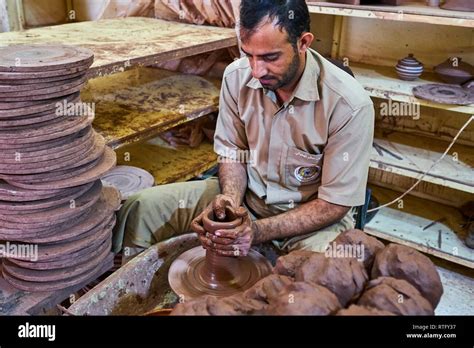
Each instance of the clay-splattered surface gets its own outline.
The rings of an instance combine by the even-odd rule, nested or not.
[[[95,103],[95,118],[93,126],[100,134],[104,136],[108,144],[115,147],[121,144],[134,141],[152,136],[180,124],[218,110],[219,91],[220,91],[219,81],[207,79],[198,76],[178,74],[163,70],[150,68],[139,68],[110,76],[89,80],[88,85],[82,90],[81,97],[83,102]]]
[[[168,145],[158,138],[151,141],[138,143],[122,147],[116,151],[119,165],[130,165],[142,168],[148,171],[154,176],[156,185],[188,180],[205,171],[217,163],[217,156],[213,150],[213,145],[206,141],[202,143],[196,148],[191,148],[187,146],[181,146],[175,149]]]
[[[90,72],[90,76],[99,76],[125,70],[134,65],[150,65],[165,61],[186,57],[213,50],[237,45],[235,29],[185,24],[151,18],[133,17],[126,18],[105,19],[92,22],[81,22],[33,29],[20,32],[10,32],[0,34],[0,46],[5,46],[17,44],[50,44],[57,43],[82,46],[91,49],[94,53],[95,59]]]

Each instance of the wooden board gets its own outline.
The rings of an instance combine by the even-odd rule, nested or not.
[[[159,138],[150,141],[128,145],[116,150],[117,154],[118,164],[123,165],[130,165],[142,168],[151,173],[155,178],[155,185],[166,184],[176,182],[186,181],[209,169],[217,163],[217,156],[213,151],[213,145],[206,141],[196,148],[191,148],[187,146],[181,146],[176,150]]]
[[[380,209],[373,219],[364,228],[365,232],[378,238],[412,247],[422,252],[474,269],[474,250],[467,247],[464,243],[466,232],[461,226],[465,221],[458,210],[448,206],[414,197],[407,196],[403,198],[402,206],[397,203],[391,206]],[[371,185],[374,195],[382,205],[398,197],[400,193]],[[427,228],[432,222],[445,219],[437,223]]]
[[[443,284],[444,292],[438,305],[435,311],[435,315],[474,315],[474,279],[471,271],[471,277],[465,275],[454,270],[448,268],[437,266],[437,270],[440,276],[442,284]]]
[[[82,100],[87,103],[95,103],[95,118],[93,126],[106,140],[109,146],[113,147],[151,137],[170,128],[218,110],[220,84],[219,80],[211,80],[192,75],[186,75],[153,68],[139,68],[110,76],[89,80],[88,84],[81,93]]]
[[[394,68],[388,67],[369,65],[357,63],[350,63],[350,67],[354,73],[356,78],[369,93],[372,97],[376,97],[406,103],[418,103],[422,106],[428,106],[434,108],[467,114],[470,115],[474,114],[474,105],[462,106],[436,103],[431,101],[415,98],[412,92],[413,87],[420,85],[431,83],[440,83],[433,73],[424,72],[420,78],[414,81],[404,81],[399,79]]]
[[[403,116],[399,117],[387,116],[382,116],[380,113],[383,105],[387,105],[387,100],[379,98],[372,98],[376,114],[375,128],[382,129],[386,132],[394,131],[413,134],[438,140],[443,140],[449,142],[452,140],[462,126],[467,122],[471,115],[458,113],[447,110],[432,108],[424,106],[420,106],[420,117],[416,118]],[[460,134],[456,143],[465,145],[474,146],[474,123],[472,123]]]
[[[443,25],[470,27],[474,27],[474,14],[469,12],[464,12],[448,10],[426,6],[419,2],[409,1],[404,2],[402,6],[386,6],[352,5],[312,1],[307,1],[310,13],[316,13],[364,18],[375,19],[380,19],[397,21],[425,23]]]
[[[376,169],[389,172],[403,176],[417,179],[425,171],[440,157],[447,147],[447,142],[432,139],[419,137],[414,135],[394,132],[384,136],[381,131],[376,130],[374,142],[402,158],[398,159],[385,152],[380,155],[373,147],[372,151],[370,167]],[[423,179],[423,181],[442,186],[470,194],[474,194],[474,177],[473,173],[474,161],[474,153],[470,147],[462,145],[455,144],[445,158],[432,169]]]
[[[94,52],[95,60],[89,72],[90,77],[99,76],[122,71],[136,65],[149,65],[190,56],[222,48],[238,45],[234,29],[178,23],[151,18],[133,17],[108,19],[91,22],[82,22],[32,29],[20,32],[0,33],[0,46],[5,46],[19,44],[35,44],[58,43],[82,46],[90,49]]]

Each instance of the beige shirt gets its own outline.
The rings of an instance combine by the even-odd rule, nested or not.
[[[248,58],[242,58],[235,61],[226,68],[223,79],[220,98],[219,115],[216,128],[214,149],[221,161],[227,158],[247,162],[248,186],[245,203],[261,218],[280,213],[317,197],[329,202],[346,206],[355,206],[364,204],[369,162],[373,138],[374,120],[373,103],[364,89],[355,79],[310,48],[307,53],[305,69],[292,97],[280,107],[274,92],[263,88],[259,81],[252,77]]]

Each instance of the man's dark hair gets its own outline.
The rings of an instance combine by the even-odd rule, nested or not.
[[[296,48],[297,41],[303,32],[310,32],[310,17],[307,5],[305,0],[242,0],[240,8],[240,29],[244,32],[246,36],[253,34],[260,23],[267,15],[271,21],[277,18],[277,26],[287,31],[290,43]]]

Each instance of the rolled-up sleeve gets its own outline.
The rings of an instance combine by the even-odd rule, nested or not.
[[[333,130],[329,135],[327,144],[324,150],[321,184],[318,190],[318,197],[331,203],[347,206],[358,206],[364,204],[371,150],[373,141],[374,127],[374,109],[372,103],[360,107],[347,113],[343,117],[335,119]]]
[[[245,129],[245,123],[239,118],[238,103],[238,88],[237,83],[231,81],[231,79],[224,75],[220,95],[219,108],[219,112],[214,139],[214,151],[220,156],[236,160],[238,159],[240,151],[244,151],[248,149],[248,144]]]

